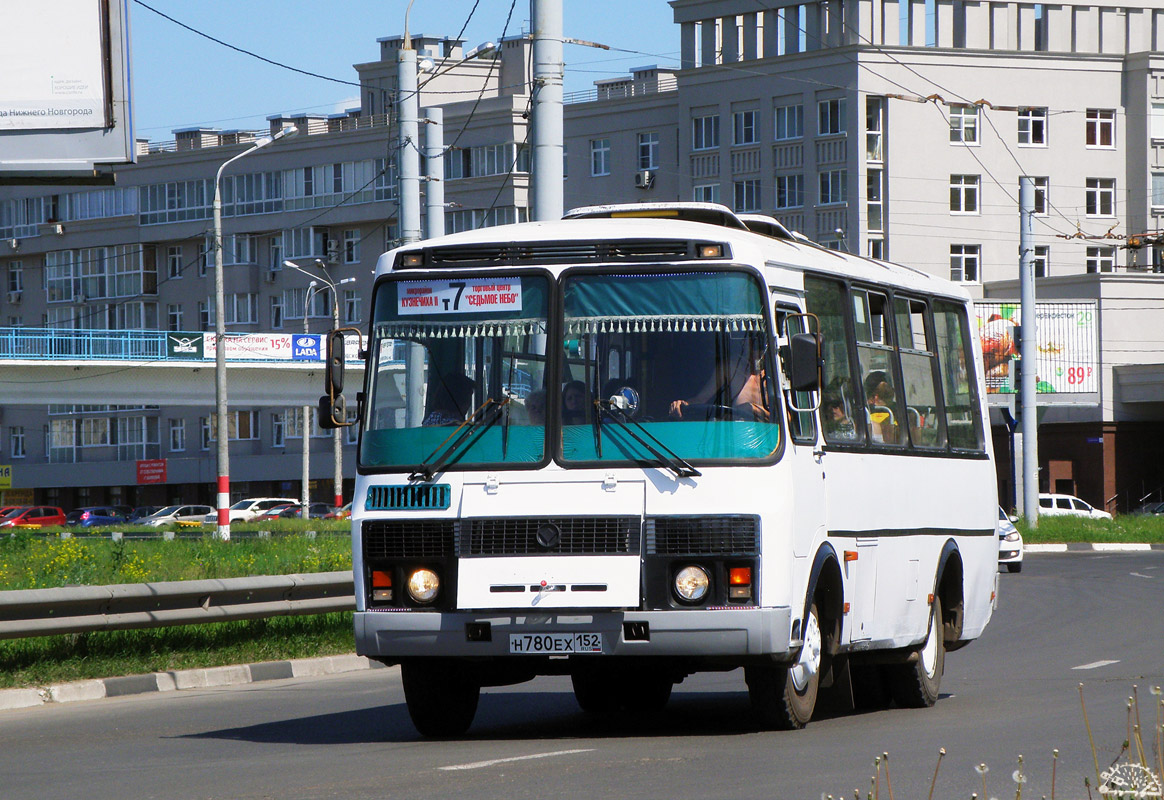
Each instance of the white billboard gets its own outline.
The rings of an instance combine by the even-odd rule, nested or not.
[[[1036,390],[1040,395],[1099,393],[1098,305],[1096,301],[1036,302],[1037,354],[1035,365]],[[988,394],[1015,394],[1019,392],[1018,377],[1020,304],[1016,302],[978,301],[975,305],[979,336],[982,344]]]

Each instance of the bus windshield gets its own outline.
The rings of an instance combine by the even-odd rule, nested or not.
[[[545,459],[545,408],[536,408],[546,373],[546,345],[549,281],[545,274],[392,281],[380,285],[374,304],[370,365],[373,371],[359,455],[361,467],[376,469],[412,467],[427,471],[436,464],[453,468],[487,464],[530,464]]]
[[[563,282],[564,306],[561,377],[562,381],[560,457],[564,464],[619,461],[647,462],[764,459],[774,456],[780,443],[780,426],[774,398],[773,362],[762,288],[749,273],[728,270],[712,272],[568,275]]]

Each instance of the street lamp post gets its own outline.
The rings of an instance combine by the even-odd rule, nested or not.
[[[280,139],[296,135],[299,130],[294,126],[284,128],[272,136],[262,137],[254,142],[249,148],[229,159],[220,166],[215,177],[213,207],[215,274],[215,351],[217,453],[217,520],[216,537],[225,540],[230,539],[230,511],[229,450],[226,367],[225,362],[225,294],[224,289],[221,181],[223,171],[232,163]]]
[[[314,275],[289,260],[284,260],[284,266],[298,271],[314,279],[309,285],[308,300],[312,288],[321,280],[332,290],[333,330],[339,329],[338,286],[356,282],[356,278],[348,277],[334,283],[327,277]],[[334,473],[334,500],[333,504],[337,509],[343,505],[342,434],[340,429],[336,428],[333,433]],[[305,299],[304,333],[308,333],[307,322],[307,302]],[[305,444],[304,451],[304,464],[306,465],[308,457],[308,452]],[[317,259],[317,265],[320,269],[324,269],[322,262]],[[305,465],[304,470],[304,484],[308,479]]]
[[[308,510],[309,504],[309,460],[310,456],[309,433],[311,426],[311,406],[305,404],[302,408],[302,469],[301,492],[301,517],[306,520],[309,516]],[[305,295],[303,324],[304,334],[308,334],[308,314],[311,296],[319,284],[315,279],[309,283]]]

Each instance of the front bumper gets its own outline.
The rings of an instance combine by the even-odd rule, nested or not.
[[[790,656],[793,646],[790,636],[792,612],[788,607],[721,610],[562,612],[423,612],[367,611],[354,614],[357,653],[384,660],[413,657],[522,657],[510,653],[510,634],[549,633],[601,633],[603,637],[602,656],[774,657],[779,660]],[[488,640],[481,639],[487,622]]]

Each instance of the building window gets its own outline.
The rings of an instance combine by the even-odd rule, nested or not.
[[[733,145],[744,145],[755,144],[759,142],[758,121],[758,111],[754,110],[734,112],[732,117],[733,123]]]
[[[709,184],[697,185],[693,187],[693,200],[697,202],[720,203],[720,185],[718,184]]]
[[[352,324],[361,322],[361,305],[360,298],[356,290],[345,290],[343,298],[344,318],[345,324]]]
[[[591,176],[605,176],[610,174],[610,139],[604,139],[590,140],[591,164]]]
[[[884,260],[887,258],[887,254],[886,241],[881,238],[868,238],[868,257],[873,259]]]
[[[760,210],[760,179],[749,179],[734,182],[734,210],[738,212],[754,212]]]
[[[284,414],[280,412],[271,413],[271,429],[272,433],[271,442],[272,447],[277,448],[281,448],[285,446],[285,435]]]
[[[638,133],[638,170],[656,170],[659,166],[659,148],[660,138],[658,132]]]
[[[1047,108],[1020,108],[1018,112],[1018,144],[1022,146],[1047,146]]]
[[[866,100],[866,162],[880,163],[884,161],[883,147],[884,143],[885,101],[883,97],[870,96]]]
[[[22,458],[26,457],[25,441],[25,435],[23,426],[10,426],[9,430],[10,454],[11,458]]]
[[[225,324],[258,324],[258,295],[253,293],[238,293],[225,296]]]
[[[167,304],[167,330],[171,332],[183,331],[183,312],[181,304]]]
[[[818,102],[818,132],[819,136],[842,134],[846,132],[846,108],[847,104],[845,98],[838,98]]]
[[[259,439],[258,420],[258,411],[238,411],[228,412],[227,418],[228,426],[228,441],[249,440],[255,440]],[[210,417],[206,425],[206,434],[210,441],[217,441],[217,416]]]
[[[204,331],[209,331],[211,326],[211,309],[210,304],[206,301],[198,301],[198,308],[199,330]]]
[[[198,273],[199,277],[205,277],[208,273],[213,257],[212,243],[208,240],[199,247],[198,266]]]
[[[803,137],[803,105],[798,104],[778,107],[775,110],[775,141],[786,140],[799,139]]]
[[[1038,245],[1034,247],[1033,261],[1034,267],[1034,274],[1037,279],[1049,276],[1049,265],[1050,261],[1049,252],[1050,248],[1046,245]]]
[[[182,246],[167,246],[167,274],[170,279],[178,279],[182,277]]]
[[[1150,113],[1150,125],[1149,130],[1150,138],[1157,141],[1164,140],[1164,103],[1152,103]]]
[[[977,144],[978,140],[978,129],[979,107],[972,105],[955,105],[950,107],[949,125],[950,129],[949,140],[953,143]]]
[[[281,294],[275,294],[270,296],[269,300],[270,314],[270,324],[273,329],[282,329],[284,325],[284,313],[283,298]]]
[[[1151,176],[1151,196],[1150,200],[1153,210],[1164,208],[1164,173],[1154,172]]]
[[[281,271],[283,268],[283,243],[282,234],[269,237],[268,247],[270,255],[268,265],[270,270],[275,271]]]
[[[1030,177],[1033,184],[1034,193],[1033,206],[1033,213],[1037,215],[1047,215],[1049,206],[1049,197],[1048,193],[1049,185],[1049,178],[1045,176]],[[1021,180],[1020,182],[1020,192],[1021,190]]]
[[[361,237],[359,229],[347,229],[343,231],[343,256],[345,264],[355,264],[360,262],[360,245]]]
[[[870,167],[867,171],[867,209],[868,231],[884,232],[884,208],[883,199],[884,169]]]
[[[713,149],[719,146],[719,115],[714,115],[693,118],[693,150]]]
[[[819,205],[841,204],[847,201],[847,169],[837,169],[823,172],[819,174]]]
[[[958,214],[979,214],[979,198],[980,176],[976,175],[950,175],[950,212]]]
[[[1116,248],[1111,246],[1104,246],[1100,247],[1088,247],[1086,253],[1086,272],[1091,273],[1110,273],[1115,271],[1116,261]]]
[[[1115,111],[1111,109],[1086,109],[1086,146],[1091,147],[1113,148],[1115,140],[1114,134],[1115,120]]]
[[[1115,179],[1099,178],[1087,178],[1085,194],[1086,200],[1086,215],[1091,216],[1115,216],[1115,198],[1116,184]]]
[[[950,245],[950,279],[955,282],[966,283],[977,283],[980,279],[980,255],[981,245]]]
[[[777,176],[776,183],[775,208],[780,209],[798,208],[804,206],[804,174],[799,174]]]
[[[169,448],[171,452],[184,452],[186,448],[185,431],[185,420],[181,419],[171,419],[168,421],[169,431]]]

